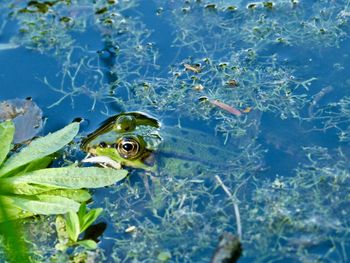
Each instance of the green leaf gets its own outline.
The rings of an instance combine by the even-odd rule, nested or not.
[[[3,165],[0,170],[0,176],[3,176],[15,169],[31,162],[42,158],[56,152],[70,142],[75,137],[79,130],[79,123],[74,122],[60,130],[44,137],[42,137],[32,141],[29,145],[18,153],[11,156]]]
[[[11,208],[9,210],[3,198],[0,198],[0,218],[2,219],[2,223],[0,225],[0,232],[2,243],[2,250],[6,250],[6,258],[7,258],[6,262],[19,262],[28,263],[32,262],[30,259],[28,246],[23,237],[22,224],[16,221],[12,220],[13,212]]]
[[[6,177],[16,176],[20,175],[36,170],[43,169],[49,166],[53,159],[54,159],[54,155],[50,155],[45,157],[31,162],[23,166],[17,168],[6,174]]]
[[[5,195],[7,194],[28,195],[34,195],[39,194],[50,191],[55,189],[56,188],[40,185],[31,184],[25,183],[20,183],[15,185],[7,182],[0,179],[0,193]]]
[[[81,168],[77,167],[67,167],[63,168],[51,168],[34,171],[23,175],[11,177],[3,178],[0,179],[0,186],[2,191],[7,191],[13,193],[19,193],[23,194],[27,189],[29,185],[37,185],[55,188],[68,189],[97,188],[111,185],[125,178],[127,174],[127,170],[119,170],[102,168],[92,167]]]
[[[32,212],[30,213],[37,214],[49,215],[54,214],[63,214],[69,211],[78,211],[80,204],[70,199],[64,197],[48,195],[38,195],[34,196],[30,196],[26,197],[18,196],[1,196],[6,202],[9,206],[13,206],[25,211]]]
[[[83,220],[86,213],[86,203],[84,203],[86,202],[82,203],[79,209],[78,214],[80,225],[82,227],[84,222]]]
[[[22,169],[17,173],[16,172],[16,176],[36,170],[43,169],[49,166],[52,161],[53,161],[54,157],[52,155],[36,160],[29,163]]]
[[[93,209],[88,212],[83,218],[83,224],[81,224],[81,232],[85,231],[99,216],[102,213],[103,209],[101,208],[96,208],[98,209]]]
[[[66,230],[69,236],[72,241],[76,242],[81,231],[80,232],[80,228],[79,219],[77,213],[73,211],[69,211],[66,215],[65,219],[66,223]]]
[[[97,248],[97,243],[95,241],[91,240],[81,240],[77,242],[76,243],[78,244],[86,248],[86,249],[93,250]]]
[[[0,167],[10,150],[11,145],[13,138],[15,130],[15,129],[14,125],[12,121],[7,121],[0,123]]]
[[[16,220],[25,218],[30,217],[34,215],[33,213],[27,211],[23,211],[23,210],[17,207],[13,206],[6,205],[6,218],[2,213],[0,216],[0,223],[10,220]],[[0,201],[4,203],[6,202]]]
[[[91,196],[87,190],[83,189],[57,189],[46,192],[45,191],[45,195],[54,195],[68,198],[80,203],[88,201],[90,198],[91,200]]]

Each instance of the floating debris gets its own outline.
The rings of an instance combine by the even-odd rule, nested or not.
[[[194,86],[194,90],[197,91],[203,91],[204,89],[203,85],[199,84],[198,84]]]
[[[230,262],[231,263],[237,262],[237,261],[241,255],[242,251],[242,247],[240,242],[238,238],[230,233],[224,233],[220,239],[220,241],[210,262],[213,263],[226,263]]]
[[[246,109],[242,110],[243,113],[247,113],[251,112],[252,108],[253,107],[247,107]]]
[[[241,111],[240,111],[237,109],[222,102],[218,100],[209,100],[210,103],[230,113],[234,115],[239,116],[242,114]]]
[[[136,226],[132,226],[128,227],[126,230],[125,228],[125,233],[131,233],[137,230]]]
[[[206,6],[205,4],[205,9],[216,10],[217,8],[218,7],[214,4],[207,4]]]
[[[274,7],[274,3],[272,2],[263,2],[263,6],[266,8],[272,9]]]
[[[318,93],[314,95],[312,100],[308,108],[308,114],[310,118],[314,117],[315,115],[315,111],[314,109],[315,107],[324,96],[333,91],[333,87],[331,86],[327,86],[323,88],[318,92]]]
[[[232,5],[233,6],[229,6],[225,9],[228,11],[236,11],[237,9],[237,7]]]
[[[238,82],[236,80],[232,79],[230,80],[228,80],[226,84],[229,86],[234,87],[238,86]]]
[[[255,9],[256,8],[258,4],[256,3],[251,3],[247,5],[247,8],[250,9]]]
[[[42,110],[29,98],[27,99],[16,99],[0,102],[0,121],[10,120],[9,119],[13,120],[15,127],[14,143],[21,143],[31,139],[39,133],[42,128],[43,122],[42,120],[43,116]]]
[[[20,46],[14,43],[0,43],[0,51],[9,50],[11,49],[15,49],[19,47]]]
[[[103,7],[103,8],[96,10],[95,13],[96,15],[100,15],[105,13],[109,10],[108,9],[107,7]]]
[[[185,69],[191,71],[195,73],[200,73],[201,71],[200,65],[199,64],[193,65],[188,64],[184,64]]]

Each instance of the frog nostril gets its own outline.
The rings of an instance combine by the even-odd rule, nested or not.
[[[99,147],[104,148],[108,147],[106,146],[108,145],[104,142],[100,142],[99,145]]]

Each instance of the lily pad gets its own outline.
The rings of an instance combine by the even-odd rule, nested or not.
[[[43,116],[42,110],[38,107],[36,103],[29,99],[13,99],[0,102],[0,121],[13,120],[15,127],[14,143],[20,143],[31,139],[39,133],[42,128],[43,124],[42,120]]]

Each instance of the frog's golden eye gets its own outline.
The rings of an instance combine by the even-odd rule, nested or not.
[[[115,124],[115,129],[119,132],[128,132],[133,131],[136,127],[136,120],[134,116],[130,115],[124,115],[119,117],[118,117]]]
[[[117,144],[117,150],[121,157],[125,159],[130,159],[135,158],[138,154],[140,150],[140,144],[133,138],[127,137],[123,137]]]

